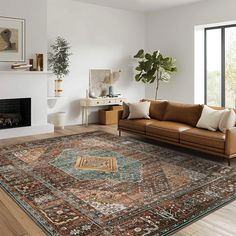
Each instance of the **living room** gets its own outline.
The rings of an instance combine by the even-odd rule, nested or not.
[[[11,0],[1,1],[0,16],[0,225],[0,236],[21,235],[181,235],[235,235],[236,197],[236,131],[235,124],[236,94],[236,19],[235,14],[236,2],[232,0],[95,0]]]

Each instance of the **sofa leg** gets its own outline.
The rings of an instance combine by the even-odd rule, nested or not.
[[[121,135],[121,130],[119,130],[119,137],[121,137],[122,133]]]
[[[231,166],[231,163],[229,158],[228,161],[228,166]]]

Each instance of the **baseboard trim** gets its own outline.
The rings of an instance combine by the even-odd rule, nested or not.
[[[53,133],[54,131],[54,125],[50,124],[45,124],[47,125],[41,125],[25,127],[14,128],[10,129],[6,129],[0,130],[0,140],[2,139],[6,139],[20,137],[33,135],[49,133]]]

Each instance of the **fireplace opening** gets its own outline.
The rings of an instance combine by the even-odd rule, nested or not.
[[[0,99],[0,129],[7,129],[11,128],[22,127],[31,126],[31,98],[21,98],[17,99]]]

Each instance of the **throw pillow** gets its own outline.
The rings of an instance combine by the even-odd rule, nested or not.
[[[202,112],[201,116],[196,126],[196,127],[210,130],[211,131],[216,131],[218,129],[220,121],[225,110],[215,110],[205,105]]]
[[[149,115],[150,103],[151,102],[140,102],[138,103],[130,103],[129,105],[129,109],[130,113],[128,117],[128,119],[139,119],[143,118],[150,119]]]
[[[123,108],[122,119],[127,119],[129,115],[130,111],[129,113],[129,104],[124,102],[123,103]]]
[[[219,130],[224,133],[226,133],[226,130],[231,128],[235,126],[235,120],[236,118],[234,110],[225,110],[219,123]]]

